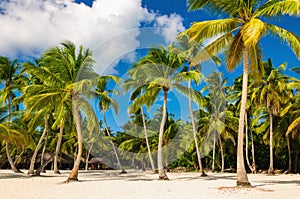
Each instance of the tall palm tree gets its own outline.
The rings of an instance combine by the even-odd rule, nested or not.
[[[300,126],[300,111],[299,113],[300,107],[299,103],[300,101],[300,83],[299,79],[297,79],[287,85],[289,89],[294,89],[298,92],[297,93],[293,98],[293,102],[295,102],[290,104],[281,112],[281,116],[288,114],[288,113],[292,115],[293,121],[289,126],[287,130],[286,135],[288,135],[293,131],[297,128],[296,127]],[[297,68],[293,68],[291,69],[299,75],[300,75],[300,67],[295,67]]]
[[[139,80],[135,80],[131,78],[129,78],[122,85],[125,92],[127,92],[130,88],[135,89],[132,93],[130,97],[130,100],[136,100],[138,96],[142,94],[143,92],[147,87],[147,85],[145,85],[145,83],[143,79]],[[144,110],[143,107],[140,107],[140,110],[142,118],[143,127],[145,138],[147,149],[148,154],[150,162],[152,169],[153,172],[157,172],[156,171],[154,163],[151,152],[151,150],[148,137],[147,128]],[[131,111],[129,110],[129,112],[133,112]]]
[[[24,115],[24,119],[29,121],[28,125],[30,129],[35,129],[41,126],[43,126],[44,129],[36,146],[32,157],[31,162],[28,173],[30,174],[34,174],[34,165],[43,140],[49,130],[49,117],[54,116],[56,120],[52,126],[53,129],[56,129],[58,124],[61,131],[63,126],[60,122],[62,120],[62,116],[61,112],[65,106],[64,104],[66,100],[62,98],[60,91],[61,87],[61,81],[58,81],[55,73],[48,63],[43,63],[43,60],[35,60],[34,62],[30,62],[24,63],[24,67],[22,71],[24,73],[28,76],[30,81],[29,85],[24,87],[24,94],[17,99],[19,101],[24,101],[24,106],[26,110]],[[54,158],[57,167],[57,158],[58,152],[56,151]],[[59,173],[56,166],[55,173]],[[58,144],[60,140],[60,136],[59,135]]]
[[[243,139],[245,112],[247,97],[248,75],[249,68],[257,72],[261,62],[259,41],[262,36],[266,34],[272,34],[277,36],[291,47],[297,57],[300,57],[300,39],[294,34],[278,26],[262,21],[262,17],[275,17],[282,14],[300,16],[299,7],[300,3],[299,0],[284,0],[280,1],[276,0],[265,1],[251,0],[236,0],[232,1],[220,0],[188,0],[189,10],[196,10],[206,8],[218,14],[222,14],[229,17],[229,18],[198,22],[195,23],[187,30],[182,34],[187,34],[193,39],[200,42],[208,38],[219,37],[205,48],[208,54],[214,54],[222,50],[227,47],[225,51],[227,68],[232,71],[243,59],[243,77],[242,96],[240,112],[238,138],[237,163],[237,185],[246,186],[250,186],[244,165],[243,144]],[[201,54],[197,57],[202,58]]]
[[[12,61],[7,57],[0,56],[0,80],[5,82],[4,83],[4,88],[1,90],[2,104],[7,104],[7,121],[10,122],[11,120],[11,115],[14,108],[12,104],[13,99],[16,97],[15,92],[15,90],[19,87],[21,86],[17,85],[22,82],[18,81],[21,79],[18,73],[19,68],[20,64],[19,63],[16,59]],[[10,155],[9,148],[9,144],[8,139],[5,144],[6,146],[6,154],[10,165],[12,170],[16,173],[22,172],[18,169],[17,169]]]
[[[113,98],[108,95],[113,94],[119,95],[118,94],[120,93],[116,90],[107,88],[107,84],[111,81],[117,84],[118,84],[120,80],[121,79],[115,76],[101,76],[99,79],[95,93],[98,99],[98,106],[100,110],[103,114],[103,124],[104,124],[107,135],[108,136],[113,148],[121,173],[127,173],[124,168],[123,168],[116,148],[111,137],[111,133],[108,127],[106,117],[106,112],[112,107],[117,114],[119,107],[117,101],[113,99]]]
[[[208,85],[203,88],[202,91],[210,91],[207,97],[206,107],[208,114],[204,117],[200,117],[198,122],[199,124],[199,131],[206,136],[206,140],[210,143],[210,139],[214,140],[213,141],[213,156],[212,171],[214,171],[215,148],[217,141],[220,148],[222,164],[221,168],[221,172],[224,172],[224,155],[223,148],[222,139],[229,138],[232,140],[233,144],[235,144],[235,140],[231,132],[236,130],[237,118],[233,114],[231,111],[226,109],[226,96],[225,98],[227,88],[226,84],[228,79],[223,79],[222,73],[217,72],[213,72],[206,80]]]
[[[62,42],[60,47],[54,47],[47,50],[42,54],[40,67],[35,67],[33,64],[28,66],[27,71],[30,70],[30,73],[42,83],[42,85],[32,85],[25,90],[29,91],[34,90],[40,91],[31,97],[37,98],[31,106],[33,110],[41,106],[50,102],[56,106],[54,108],[53,106],[55,121],[51,128],[57,128],[63,126],[66,111],[72,111],[77,133],[78,145],[78,150],[76,159],[72,170],[68,178],[67,182],[78,180],[78,173],[83,149],[82,142],[82,134],[81,123],[84,112],[89,112],[84,116],[89,117],[93,117],[93,119],[89,119],[87,120],[96,124],[88,126],[95,128],[98,126],[95,122],[97,118],[83,95],[90,95],[89,91],[92,87],[94,79],[97,76],[92,68],[94,61],[92,57],[92,52],[88,49],[84,49],[81,45],[78,50],[73,43],[69,41]],[[36,112],[37,119],[42,112],[42,111]]]
[[[245,145],[245,149],[246,161],[248,165],[248,166],[253,173],[256,173],[255,154],[255,150],[253,137],[253,133],[251,129],[252,124],[251,119],[251,117],[255,108],[253,107],[259,106],[255,104],[255,99],[253,99],[253,89],[251,85],[253,85],[253,78],[250,76],[248,80],[250,86],[248,87],[247,98],[246,106],[245,111],[245,141],[246,139]],[[238,110],[240,110],[241,104],[242,91],[242,87],[243,77],[239,75],[234,81],[233,85],[231,86],[228,98],[229,102],[236,107],[237,113],[236,113],[238,116]],[[250,132],[251,138],[251,147],[252,159],[252,163],[251,165],[248,156],[248,131]]]
[[[268,171],[268,175],[274,175],[273,160],[273,115],[279,115],[280,108],[289,102],[291,95],[292,97],[292,92],[286,88],[286,85],[289,81],[288,77],[282,74],[281,75],[281,70],[285,69],[286,64],[281,64],[278,68],[274,69],[272,65],[271,59],[264,63],[265,71],[265,75],[260,84],[254,90],[253,95],[258,96],[259,104],[265,106],[268,112],[270,126],[269,127],[270,157],[270,165]]]
[[[188,62],[189,66],[189,71],[196,70],[200,70],[200,66],[198,63],[195,67],[191,64],[193,60],[197,54],[201,50],[202,46],[196,42],[190,41],[187,35],[183,35],[179,40],[178,38],[178,43],[180,51],[186,61]],[[197,136],[197,128],[195,122],[195,120],[192,108],[192,100],[189,96],[189,108],[192,124],[193,130],[193,134],[195,143],[197,158],[200,170],[201,176],[207,176],[204,171],[203,168],[201,160],[201,153],[200,153],[198,141]],[[189,79],[188,84],[188,88],[192,87],[191,86],[191,82]]]
[[[173,51],[174,47],[173,44],[166,49],[165,47],[155,48],[151,48],[146,56],[140,59],[135,65],[129,72],[134,79],[144,79],[147,86],[146,91],[134,101],[134,103],[130,105],[130,109],[133,113],[137,111],[143,104],[150,106],[156,100],[161,90],[163,93],[163,113],[159,130],[158,148],[157,155],[159,178],[163,180],[168,180],[166,173],[163,166],[163,161],[162,152],[164,129],[166,123],[167,117],[167,105],[168,93],[171,88],[176,89],[188,96],[192,93],[194,98],[200,99],[200,94],[194,91],[190,92],[193,89],[189,89],[178,83],[184,80],[194,79],[196,82],[200,82],[200,73],[195,71],[183,72],[178,72],[177,69],[180,68],[184,60],[179,54]]]

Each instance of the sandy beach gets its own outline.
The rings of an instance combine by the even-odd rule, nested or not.
[[[52,171],[48,171],[37,177],[32,177],[25,174],[15,174],[8,170],[0,170],[0,188],[1,198],[22,198],[26,199],[39,198],[102,198],[106,199],[115,198],[129,199],[138,198],[217,198],[274,198],[300,198],[300,175],[282,175],[270,176],[258,174],[254,175],[249,173],[248,177],[254,188],[245,188],[239,189],[235,187],[236,179],[236,174],[227,173],[223,174],[215,173],[209,173],[208,177],[200,178],[198,173],[167,173],[171,181],[161,181],[157,180],[157,175],[150,172],[144,172],[133,170],[129,170],[127,174],[121,174],[117,171],[80,171],[79,176],[80,182],[66,184],[62,182],[67,179],[69,171],[62,171],[62,175],[55,175]]]

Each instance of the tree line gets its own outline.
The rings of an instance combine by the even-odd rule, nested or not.
[[[0,77],[2,81],[1,94],[1,114],[0,137],[3,148],[2,152],[15,172],[20,172],[16,165],[22,161],[22,155],[31,154],[29,174],[35,174],[34,166],[39,151],[43,145],[43,153],[51,148],[55,172],[59,174],[58,165],[59,153],[63,151],[75,159],[68,181],[77,180],[82,157],[87,158],[97,139],[91,139],[89,149],[83,145],[85,132],[95,133],[104,132],[107,144],[111,144],[120,169],[125,173],[125,166],[121,164],[117,148],[135,152],[137,158],[144,166],[148,162],[153,170],[158,170],[159,179],[168,180],[165,168],[171,165],[176,166],[182,165],[200,170],[201,175],[205,176],[202,159],[209,159],[213,171],[214,169],[217,144],[221,154],[221,172],[225,167],[225,162],[236,162],[237,175],[237,185],[250,186],[246,172],[245,161],[251,171],[256,172],[256,164],[265,166],[265,150],[255,150],[256,145],[269,144],[269,175],[274,173],[274,154],[285,154],[280,156],[283,160],[288,159],[288,172],[292,172],[293,154],[295,161],[294,172],[298,169],[299,104],[299,79],[288,76],[282,72],[287,68],[285,63],[275,67],[270,59],[264,62],[262,58],[262,49],[259,43],[260,38],[266,34],[273,34],[288,44],[298,58],[300,57],[300,40],[298,36],[278,26],[262,21],[263,17],[274,17],[284,14],[299,16],[299,1],[272,1],[264,2],[255,0],[249,1],[214,1],[188,0],[189,10],[205,9],[209,11],[223,13],[225,17],[221,19],[193,23],[190,28],[178,35],[177,41],[170,45],[149,49],[148,54],[132,65],[128,72],[129,77],[121,85],[125,93],[131,91],[129,112],[134,117],[123,126],[124,132],[112,133],[106,120],[106,112],[111,109],[118,111],[118,104],[112,94],[118,95],[118,91],[110,88],[109,83],[119,84],[121,78],[111,75],[99,76],[93,69],[94,61],[91,50],[81,47],[77,48],[72,42],[66,41],[43,52],[41,56],[32,62],[21,63],[6,57],[0,57]],[[222,74],[215,72],[205,78],[201,73],[202,63],[209,59],[217,64],[225,61],[228,70],[233,70],[243,61],[243,74],[234,80],[233,85],[228,85]],[[176,90],[187,97],[190,121],[175,120],[167,109],[169,90]],[[193,143],[183,155],[174,162],[166,162],[164,147],[172,141],[180,129],[182,138],[192,136]],[[156,118],[148,118],[143,107],[151,107],[160,97],[164,100]],[[134,131],[131,123],[140,123],[144,138],[130,136],[125,132]],[[102,115],[103,119],[100,125],[95,112],[89,102],[90,98],[97,99],[97,105]],[[201,145],[207,139],[211,139],[212,158],[202,157],[206,148]],[[205,46],[201,46],[206,39],[218,36],[216,40]],[[200,90],[197,86],[202,80],[208,84]],[[153,120],[157,127],[154,131],[148,125]],[[141,153],[148,153],[148,159],[138,157]],[[224,52],[224,60],[217,57],[220,52]],[[248,146],[251,146],[251,163],[249,159]],[[295,73],[299,73],[299,68],[294,68]],[[247,141],[244,146],[244,135]],[[283,153],[287,148],[288,154]],[[194,109],[196,103],[198,108]]]

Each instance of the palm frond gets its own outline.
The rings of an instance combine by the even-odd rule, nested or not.
[[[193,100],[192,101],[196,102],[201,108],[205,102],[205,101],[202,95],[197,91],[191,88],[188,88],[182,85],[178,84],[174,84],[173,87],[177,89],[180,93],[189,98]]]
[[[229,71],[235,70],[233,69],[241,62],[242,58],[243,47],[244,47],[241,33],[240,32],[236,34],[233,39],[232,42],[229,47],[226,51],[225,54],[227,67]]]
[[[300,1],[298,0],[272,0],[268,1],[263,5],[259,8],[257,10],[254,14],[255,17],[260,16],[268,17],[277,16],[281,14],[284,15],[286,14],[292,16],[299,16],[300,14]]]
[[[195,82],[197,84],[199,84],[203,78],[203,75],[197,71],[190,71],[186,72],[182,72],[177,74],[173,77],[173,80],[177,83],[181,82],[186,81],[186,82],[191,80]]]
[[[232,31],[229,32],[219,37],[214,41],[206,46],[204,49],[197,53],[192,61],[192,65],[195,65],[202,61],[204,61],[212,59],[218,66],[219,60],[215,60],[215,56],[214,55],[222,51],[226,46],[232,42],[233,37],[232,36]]]
[[[289,135],[296,127],[300,125],[300,117],[297,118],[290,124],[286,133],[286,135]]]
[[[189,29],[180,34],[179,37],[183,34],[187,34],[190,38],[192,40],[202,43],[205,39],[214,37],[225,34],[237,28],[238,24],[243,22],[239,19],[233,18],[228,18],[224,19],[214,20],[209,21],[197,22],[193,24],[192,25]]]
[[[280,39],[288,44],[288,46],[290,46],[293,51],[298,58],[299,60],[300,58],[300,38],[295,34],[286,30],[275,25],[270,24],[266,23],[265,22],[266,28],[267,30],[274,35],[279,37]]]

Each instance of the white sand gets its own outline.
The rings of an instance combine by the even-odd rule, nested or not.
[[[192,198],[253,198],[258,199],[263,198],[265,199],[300,198],[300,175],[282,175],[270,176],[258,174],[254,175],[250,174],[248,176],[250,181],[254,188],[247,188],[239,189],[235,188],[236,182],[236,174],[227,174],[209,173],[209,177],[198,177],[199,173],[167,173],[171,181],[157,181],[158,175],[150,172],[143,172],[134,170],[130,170],[127,174],[119,174],[118,171],[80,171],[79,176],[80,182],[66,184],[62,183],[67,178],[70,171],[62,171],[62,175],[56,175],[49,171],[41,176],[37,177],[31,177],[25,174],[15,174],[8,170],[0,170],[0,198],[10,199],[11,198],[17,199],[22,198],[26,199],[39,198],[78,198],[82,199],[95,198],[110,199],[141,198],[166,199],[170,198],[174,199],[181,198],[187,199]]]

